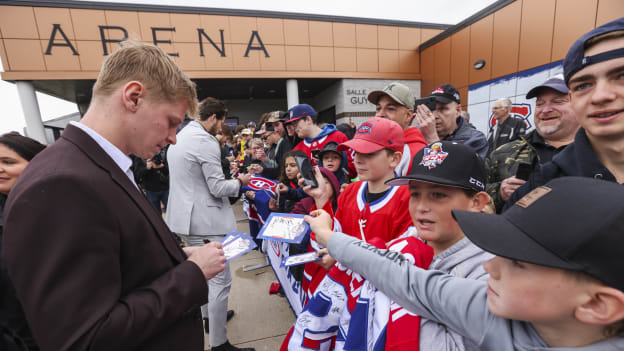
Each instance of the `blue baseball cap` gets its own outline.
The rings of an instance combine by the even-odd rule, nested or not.
[[[549,88],[563,94],[568,94],[569,90],[563,78],[563,74],[559,74],[549,78],[543,83],[531,89],[526,95],[526,99],[530,99],[538,96],[540,92],[544,88]]]
[[[307,104],[299,104],[291,108],[288,112],[287,119],[283,123],[287,124],[297,120],[303,118],[310,116],[311,117],[316,117],[317,114],[313,107]]]
[[[601,62],[621,57],[624,57],[624,47],[590,56],[585,56],[585,45],[589,40],[598,36],[616,31],[624,31],[624,17],[620,18],[605,24],[590,31],[576,40],[569,50],[563,62],[564,74],[566,85],[568,83],[572,75],[581,70],[587,66]]]

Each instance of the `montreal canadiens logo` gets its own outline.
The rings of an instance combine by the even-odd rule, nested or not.
[[[367,134],[371,133],[373,125],[371,123],[367,122],[364,122],[357,130],[357,134]]]
[[[436,167],[441,164],[445,160],[449,153],[443,151],[441,142],[436,143],[432,144],[431,148],[425,148],[423,157],[419,165],[422,165],[431,169]]]
[[[262,177],[252,177],[249,181],[249,187],[256,190],[266,189],[271,190],[276,186],[277,186],[277,183]]]

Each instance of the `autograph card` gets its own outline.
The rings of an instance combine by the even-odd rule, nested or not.
[[[308,252],[301,254],[295,255],[282,258],[281,267],[288,267],[298,265],[305,264],[309,262],[313,262],[322,259],[316,252]]]
[[[222,242],[224,254],[227,262],[242,255],[256,248],[257,246],[253,240],[252,237],[245,233],[235,232],[231,232],[226,236]]]
[[[257,238],[293,243],[301,243],[304,237],[310,230],[309,225],[304,220],[304,215],[299,214],[281,213],[274,213],[269,216]]]

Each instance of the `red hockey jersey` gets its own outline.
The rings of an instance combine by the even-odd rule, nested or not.
[[[359,181],[349,185],[341,194],[338,199],[338,209],[335,215],[335,224],[334,231],[338,231],[358,238],[367,241],[374,237],[378,237],[387,243],[405,232],[408,227],[413,224],[409,212],[409,202],[410,194],[407,186],[392,186],[385,196],[371,203],[367,203],[365,197],[368,182]]]

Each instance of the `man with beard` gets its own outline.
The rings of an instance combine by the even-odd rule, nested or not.
[[[221,131],[227,112],[225,102],[209,97],[201,101],[198,120],[192,121],[177,135],[178,143],[170,147],[167,154],[170,170],[170,184],[169,207],[166,216],[166,220],[171,230],[179,235],[187,247],[204,245],[204,242],[220,242],[226,234],[236,229],[236,220],[228,198],[239,195],[239,188],[248,184],[249,174],[241,175],[235,179],[225,179],[221,165],[221,156],[220,145],[215,136]],[[209,341],[213,351],[234,350],[253,351],[251,348],[240,349],[233,346],[227,341],[226,322],[235,312],[227,310],[228,299],[231,283],[230,267],[226,261],[225,269],[208,282],[208,304],[201,307],[205,325],[205,329],[209,336]]]
[[[504,144],[491,153],[486,160],[488,175],[486,190],[494,200],[497,212],[501,211],[504,204],[515,190],[526,182],[526,180],[517,178],[516,174],[520,164],[529,164],[531,169],[548,162],[567,145],[572,142],[579,126],[569,101],[568,90],[562,76],[558,75],[548,79],[542,84],[531,89],[526,96],[527,99],[537,98],[534,118],[535,129],[517,140]]]

